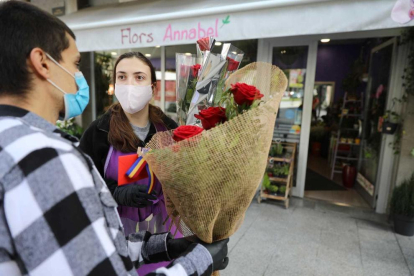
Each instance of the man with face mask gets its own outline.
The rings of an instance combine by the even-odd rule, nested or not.
[[[0,275],[136,275],[135,268],[144,263],[170,260],[170,256],[179,257],[167,267],[159,269],[151,275],[210,275],[214,269],[221,266],[227,255],[227,240],[209,245],[188,242],[183,239],[172,239],[169,233],[152,235],[145,231],[132,234],[125,238],[114,200],[91,160],[77,148],[77,139],[58,130],[54,125],[60,115],[67,119],[81,114],[89,102],[89,86],[79,69],[80,55],[77,49],[73,32],[60,20],[27,3],[11,1],[0,4]]]

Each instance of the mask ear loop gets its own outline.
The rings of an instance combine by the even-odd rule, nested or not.
[[[50,83],[56,88],[60,91],[65,94],[66,94],[68,93],[63,90],[52,81],[49,79],[46,80]]]
[[[51,60],[58,66],[70,75],[75,79],[75,76],[71,73],[65,68],[61,65],[53,58],[47,53],[46,52],[46,56]]]

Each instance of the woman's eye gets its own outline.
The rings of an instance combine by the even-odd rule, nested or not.
[[[79,71],[80,68],[80,63],[76,63],[76,66]]]
[[[143,80],[146,79],[142,76],[137,76],[136,79],[139,80]]]
[[[122,76],[118,76],[119,81],[120,80],[124,80],[125,78],[125,76],[121,75]]]

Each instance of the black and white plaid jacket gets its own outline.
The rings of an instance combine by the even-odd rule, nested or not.
[[[134,233],[125,238],[116,208],[116,204],[107,187],[89,158],[77,149],[76,139],[63,133],[54,126],[37,115],[16,107],[0,105],[0,275],[52,275],[56,276],[77,275],[136,275],[136,268],[141,263],[169,260],[166,246],[169,234],[152,235],[147,232]],[[205,247],[194,244],[188,253],[176,260],[167,267],[158,269],[153,275],[211,275],[212,258]]]

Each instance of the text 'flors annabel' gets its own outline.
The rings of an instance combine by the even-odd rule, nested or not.
[[[121,40],[122,44],[126,43],[131,44],[135,44],[140,43],[138,44],[146,43],[150,43],[154,41],[152,34],[153,33],[147,33],[141,32],[140,34],[132,32],[131,29],[132,28],[123,28],[125,29],[121,29]]]
[[[198,22],[197,27],[188,29],[178,30],[173,29],[172,25],[170,24],[167,26],[163,40],[164,42],[167,41],[176,41],[189,40],[200,39],[204,37],[210,37],[208,36],[218,37],[218,19],[216,19],[215,22],[214,26],[204,27],[202,26],[200,22]]]

